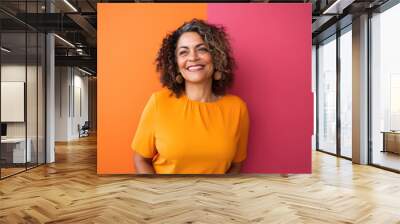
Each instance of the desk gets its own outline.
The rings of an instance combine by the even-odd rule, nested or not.
[[[400,132],[395,132],[390,131],[386,132],[382,132],[383,134],[383,152],[390,152],[400,154]]]
[[[32,143],[30,138],[27,138],[27,146],[26,155],[25,152],[25,138],[8,138],[4,139],[1,139],[1,147],[2,152],[1,153],[2,159],[6,159],[6,163],[20,163],[31,162],[31,143]],[[27,158],[27,161],[24,160]]]

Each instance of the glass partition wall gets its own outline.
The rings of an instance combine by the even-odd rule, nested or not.
[[[352,45],[351,24],[335,34],[318,44],[317,52],[317,106],[317,150],[349,159],[352,157],[352,97]]]
[[[1,44],[2,48],[1,57],[1,116],[2,133],[0,149],[1,151],[1,178],[26,170],[26,158],[30,156],[30,151],[25,149],[30,146],[30,143],[26,144],[26,128],[27,128],[25,115],[26,115],[25,99],[26,91],[26,33],[22,32],[8,33],[2,32],[1,37]]]
[[[27,13],[38,13],[43,2],[39,1],[19,1],[17,5],[20,12],[15,15],[10,14],[5,11],[0,11],[0,45],[1,49],[0,64],[1,68],[0,78],[1,84],[0,88],[1,92],[0,107],[1,133],[0,156],[0,177],[1,179],[37,166],[41,164],[45,163],[45,57],[45,34],[17,19],[17,17]],[[0,7],[7,3],[2,2]]]

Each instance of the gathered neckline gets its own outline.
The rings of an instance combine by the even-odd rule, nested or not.
[[[201,104],[208,105],[217,104],[225,97],[223,96],[219,96],[218,99],[214,100],[216,101],[204,102],[192,100],[188,97],[187,96],[186,94],[183,94],[184,99],[188,101],[189,102],[196,104]]]

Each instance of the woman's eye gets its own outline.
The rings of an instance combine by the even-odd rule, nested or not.
[[[187,53],[187,51],[182,51],[177,54],[181,56],[188,54]]]
[[[203,52],[207,52],[210,51],[206,48],[200,48],[199,51]]]

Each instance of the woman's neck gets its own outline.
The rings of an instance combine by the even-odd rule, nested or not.
[[[212,102],[218,99],[218,97],[213,94],[212,91],[212,81],[210,80],[209,82],[205,83],[194,83],[186,82],[185,85],[185,91],[186,95],[190,100],[202,102]]]

